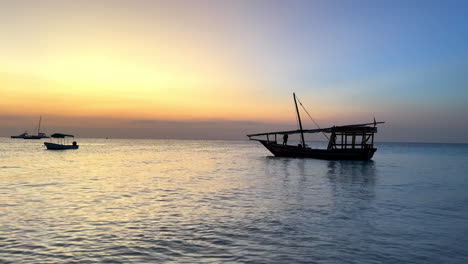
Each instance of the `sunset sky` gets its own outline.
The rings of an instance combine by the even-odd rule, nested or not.
[[[69,132],[84,137],[209,138],[243,139],[245,133],[296,127],[292,93],[296,92],[303,103],[322,126],[371,121],[373,117],[386,122],[377,138],[383,141],[468,142],[468,1],[190,1],[19,1],[0,2],[0,136],[8,136],[34,130],[40,115],[44,118],[44,132]],[[303,115],[306,127],[315,128],[307,116]]]

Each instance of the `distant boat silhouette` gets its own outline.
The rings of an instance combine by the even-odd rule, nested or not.
[[[30,136],[26,130],[25,132],[19,135],[15,136],[11,136],[11,138],[18,138],[23,139],[27,137],[31,137]]]
[[[300,115],[296,100],[296,96],[293,92],[294,101],[299,125],[299,130],[271,132],[247,135],[249,139],[258,141],[262,144],[274,155],[280,157],[293,157],[310,158],[334,160],[370,160],[373,156],[377,149],[374,146],[374,134],[377,133],[377,124],[382,124],[385,122],[376,122],[375,117],[373,123],[358,124],[341,126],[335,126],[328,128],[321,128],[310,130],[303,130]],[[312,149],[305,144],[304,133],[323,133],[329,140],[327,149]],[[287,145],[288,135],[293,134],[301,134],[301,143],[296,146],[292,145]],[[277,144],[277,135],[283,135],[283,144]],[[259,136],[266,136],[266,140],[255,138]],[[331,133],[330,137],[326,136],[325,133]],[[274,139],[269,137],[274,135]]]
[[[37,132],[37,135],[30,135],[26,132],[23,133],[17,136],[11,136],[11,138],[15,138],[30,139],[35,139],[50,138],[44,133],[40,132],[41,124],[42,117],[40,116]]]
[[[71,137],[71,138],[75,139],[73,135],[59,133],[55,133],[51,135],[52,138],[56,138],[58,142],[56,143],[48,142],[44,142],[44,144],[48,150],[58,150],[73,149],[77,149],[80,147],[78,146],[76,141],[73,141],[71,145],[67,144],[68,142],[67,138]]]

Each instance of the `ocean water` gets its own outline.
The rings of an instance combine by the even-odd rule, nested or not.
[[[468,145],[380,143],[372,162],[332,161],[272,157],[259,143],[245,141],[224,141],[79,139],[80,150],[46,151],[40,141],[0,138],[0,263],[468,263]]]

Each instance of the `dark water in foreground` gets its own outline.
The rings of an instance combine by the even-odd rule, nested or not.
[[[111,140],[80,139],[80,150],[44,151],[41,141],[29,141],[0,138],[0,263],[159,263],[163,262],[188,263],[250,262],[255,263],[468,263],[468,145],[420,144],[381,144],[372,162],[329,161],[305,159],[273,158],[256,142],[216,141]]]

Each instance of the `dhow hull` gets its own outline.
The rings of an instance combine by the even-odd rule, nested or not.
[[[296,146],[287,145],[283,145],[262,140],[259,141],[274,155],[278,157],[289,157],[306,158],[310,158],[330,160],[370,160],[373,156],[377,149],[376,148],[362,149],[336,149],[328,150],[322,149],[300,148]]]

